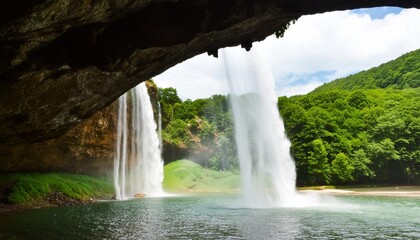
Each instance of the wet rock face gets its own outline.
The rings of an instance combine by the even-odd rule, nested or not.
[[[92,116],[61,136],[56,138],[30,143],[25,143],[10,145],[0,145],[0,172],[68,172],[111,176],[113,171],[116,130],[117,127],[118,101],[115,101],[109,106],[96,113]],[[156,85],[152,82],[148,81],[146,84],[154,110],[156,111],[158,98]]]
[[[68,172],[111,176],[113,167],[115,133],[118,103],[115,102],[85,121],[58,138],[32,143],[15,144],[10,146],[4,145],[0,146],[0,172],[13,172],[17,171],[24,172]]]

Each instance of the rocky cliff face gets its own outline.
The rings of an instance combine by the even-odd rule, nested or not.
[[[53,171],[108,175],[112,173],[113,165],[114,139],[116,125],[118,102],[114,103],[94,115],[94,116],[80,124],[62,136],[54,139],[32,143],[19,144],[10,146],[4,145],[0,146],[0,157],[1,161],[0,168],[0,172],[22,171],[37,172],[49,172]]]
[[[78,131],[94,131],[102,127],[113,127],[99,115],[93,115],[113,103],[119,96],[141,82],[151,78],[176,64],[203,52],[216,56],[218,48],[241,45],[248,50],[254,41],[259,41],[274,33],[283,31],[289,22],[301,15],[363,7],[383,6],[420,7],[420,1],[404,0],[374,0],[352,1],[314,0],[258,0],[254,1],[198,0],[35,0],[31,1],[0,1],[0,142],[1,170],[9,169],[36,170],[28,166],[30,161],[39,161],[43,167],[37,170],[57,169],[54,162],[63,160],[63,152],[70,158],[78,159],[77,146],[67,143],[76,137],[87,147],[92,142],[93,136]],[[103,150],[109,148],[109,135],[102,134],[95,141],[104,143],[103,148],[92,148],[81,155],[88,159],[97,154],[105,154]],[[88,128],[90,121],[95,121],[104,125]],[[70,162],[64,169],[73,169],[77,162]],[[102,167],[101,163],[92,163],[92,167]],[[23,155],[26,150],[33,159]]]
[[[61,137],[38,142],[12,145],[0,145],[0,172],[10,172],[14,171],[31,172],[68,172],[101,175],[112,175],[113,167],[116,129],[118,106],[118,101],[116,101],[109,106],[95,114],[90,118],[69,131]],[[153,106],[157,106],[157,87],[151,82],[146,82]]]

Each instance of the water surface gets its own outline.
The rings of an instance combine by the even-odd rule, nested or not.
[[[237,207],[237,196],[203,195],[175,197],[137,199],[133,200],[104,202],[86,206],[48,208],[9,213],[0,215],[0,238],[13,239],[311,239],[420,239],[420,198],[356,196],[344,196],[338,198],[344,204],[340,207],[287,208],[267,209],[249,209]]]

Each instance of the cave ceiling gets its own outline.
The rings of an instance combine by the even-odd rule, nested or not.
[[[281,33],[289,22],[303,15],[350,9],[383,6],[395,6],[407,8],[420,8],[420,1],[372,0],[341,1],[325,0],[261,0],[257,1],[241,0],[232,1],[224,0],[31,0],[0,1],[0,144],[16,144],[26,142],[36,142],[61,136],[79,123],[110,104],[121,95],[136,85],[161,73],[171,67],[196,55],[207,52],[215,57],[219,48],[241,45],[248,50],[253,42],[262,40],[273,33]]]

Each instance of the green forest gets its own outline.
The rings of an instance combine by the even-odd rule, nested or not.
[[[291,141],[291,154],[296,163],[297,171],[297,185],[302,186],[322,185],[389,184],[420,184],[420,49],[406,54],[392,61],[371,69],[323,85],[306,95],[278,98],[278,107],[284,122],[287,134]],[[188,100],[182,101],[174,88],[161,88],[158,93],[162,111],[163,138],[167,151],[181,154],[164,154],[165,161],[169,162],[189,156],[204,167],[219,170],[237,172],[239,168],[234,137],[234,132],[229,103],[229,96],[215,95],[206,99]]]
[[[210,169],[237,172],[239,171],[239,165],[236,153],[236,145],[234,137],[232,115],[230,109],[230,105],[226,96],[220,95],[215,95],[206,99],[189,100],[183,101],[177,95],[176,89],[172,88],[159,88],[159,101],[161,106],[162,118],[162,138],[165,143],[164,154],[165,162],[169,162],[183,158],[188,158]],[[175,152],[180,152],[180,154],[172,154]],[[165,152],[170,152],[170,154],[165,154]]]

